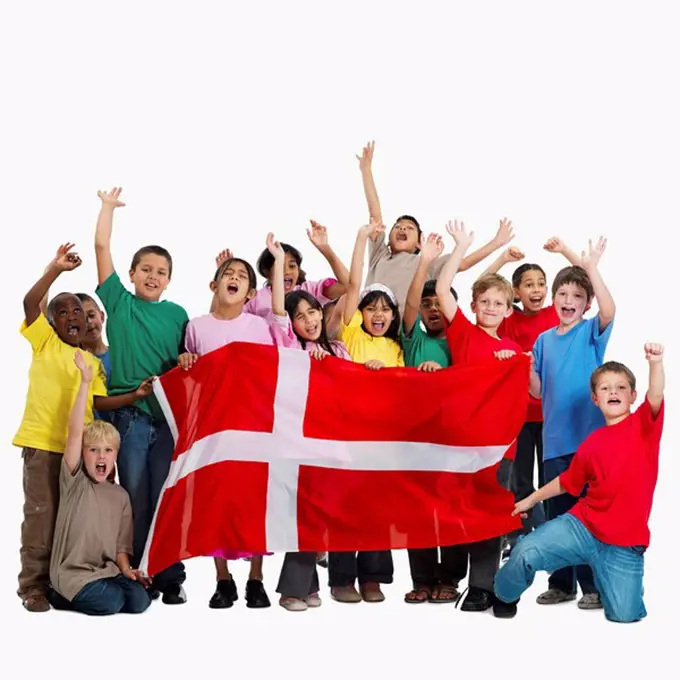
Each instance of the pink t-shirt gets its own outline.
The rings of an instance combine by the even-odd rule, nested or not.
[[[272,294],[270,285],[267,283],[263,288],[258,291],[256,296],[245,305],[244,312],[256,315],[263,317],[267,317],[271,312],[272,308]],[[319,301],[322,306],[332,301],[324,295],[329,287],[338,281],[332,278],[328,278],[320,281],[306,281],[300,285],[296,285],[292,290],[302,290],[311,294]]]
[[[216,318],[211,314],[204,315],[191,320],[186,328],[185,341],[186,351],[200,355],[216,350],[232,342],[248,342],[267,345],[274,345],[286,347],[296,347],[297,339],[291,329],[287,331],[280,317],[276,317],[270,312],[267,319],[252,314],[244,313],[231,320],[224,320]]]
[[[294,343],[285,346],[302,349],[302,345],[292,329],[292,325],[290,317],[275,317],[272,315],[274,322],[278,325],[280,334],[284,337],[291,339]],[[337,357],[351,361],[351,357],[344,344],[340,341],[336,340],[331,340],[330,344]],[[317,349],[324,349],[321,345],[315,342],[306,341],[304,350],[310,354]]]

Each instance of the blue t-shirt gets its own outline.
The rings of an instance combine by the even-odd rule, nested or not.
[[[452,362],[449,346],[445,337],[437,338],[430,336],[421,324],[421,318],[419,314],[410,334],[405,334],[403,322],[401,329],[401,342],[404,352],[405,365],[411,367],[417,367],[425,361],[434,361],[444,368],[451,366]]]
[[[107,387],[110,382],[111,374],[111,367],[109,351],[108,348],[104,353],[96,355],[100,360],[105,370],[106,375]],[[110,422],[110,412],[106,411],[101,412],[99,411],[95,411],[94,414],[95,419],[102,420]]]
[[[545,460],[575,453],[587,436],[605,424],[604,416],[591,400],[590,380],[592,372],[602,364],[613,325],[613,320],[602,333],[599,329],[599,316],[584,320],[565,334],[557,334],[557,327],[544,332],[539,335],[533,348],[535,370],[541,381],[542,404],[544,421],[543,430],[543,456]]]

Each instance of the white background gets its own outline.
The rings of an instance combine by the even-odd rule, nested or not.
[[[677,608],[677,427],[674,422],[677,360],[671,334],[677,307],[675,284],[678,174],[677,23],[672,2],[466,3],[344,3],[68,2],[6,4],[0,16],[2,74],[1,221],[5,243],[2,272],[4,383],[0,469],[1,529],[0,591],[3,661],[22,678],[75,673],[88,663],[98,677],[212,673],[264,677],[298,673],[329,677],[407,674],[593,677],[600,671],[632,678],[672,655]],[[577,250],[602,233],[610,242],[601,266],[619,312],[607,356],[626,362],[646,385],[643,342],[654,340],[667,344],[668,408],[646,571],[647,620],[631,627],[606,623],[601,612],[581,612],[574,603],[543,609],[533,602],[547,581],[541,574],[511,622],[434,605],[406,606],[402,597],[410,585],[405,553],[396,554],[396,577],[384,604],[349,606],[331,602],[324,583],[322,609],[294,616],[275,605],[280,558],[266,559],[265,584],[275,604],[270,611],[247,611],[241,599],[231,611],[210,611],[206,605],[214,586],[211,560],[200,558],[188,563],[187,604],[173,609],[157,602],[144,616],[100,620],[54,612],[42,615],[25,613],[15,593],[22,503],[20,451],[10,445],[22,414],[30,349],[18,333],[22,299],[62,241],[75,241],[85,264],[58,282],[54,290],[94,291],[93,232],[99,205],[95,191],[121,184],[127,207],[116,212],[112,252],[119,271],[125,272],[137,247],[158,242],[173,252],[176,272],[167,294],[194,315],[208,311],[215,253],[227,246],[254,263],[269,229],[304,252],[304,268],[316,279],[328,273],[303,232],[310,217],[328,225],[336,251],[349,263],[354,235],[367,216],[355,154],[372,137],[377,143],[374,170],[386,221],[406,211],[417,216],[426,231],[442,230],[445,220],[459,218],[476,231],[476,247],[492,237],[501,216],[512,218],[518,246],[553,275],[564,261],[541,250],[542,242],[557,233]],[[455,280],[464,301],[479,267]],[[248,564],[239,562],[233,569],[242,593]]]

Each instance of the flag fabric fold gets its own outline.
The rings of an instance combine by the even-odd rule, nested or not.
[[[496,481],[500,459],[511,456],[525,416],[528,399],[528,358],[522,355],[505,361],[492,360],[425,373],[403,367],[370,372],[364,366],[332,357],[314,361],[304,351],[234,342],[200,358],[190,372],[174,369],[155,382],[154,390],[176,440],[170,471],[156,510],[141,567],[151,576],[175,562],[225,549],[256,553],[298,551],[372,550],[428,547],[473,542],[504,534],[520,526],[518,518],[512,518],[513,496]]]

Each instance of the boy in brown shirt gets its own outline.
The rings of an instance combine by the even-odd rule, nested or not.
[[[120,441],[117,429],[105,421],[94,421],[84,426],[89,387],[93,377],[93,369],[86,363],[82,353],[77,350],[74,360],[81,375],[80,386],[70,415],[68,435],[60,472],[60,501],[54,535],[50,568],[51,588],[47,596],[54,609],[67,609],[91,615],[104,615],[118,613],[141,613],[147,609],[151,601],[147,588],[149,581],[138,571],[130,567],[133,525],[130,500],[127,492],[117,484],[106,481],[115,463]]]

